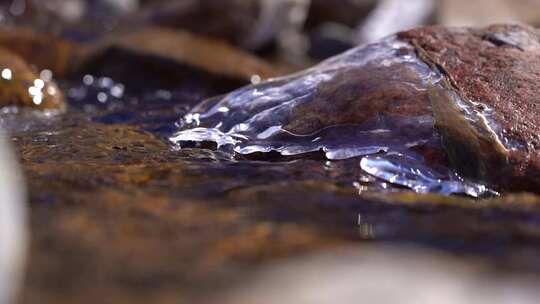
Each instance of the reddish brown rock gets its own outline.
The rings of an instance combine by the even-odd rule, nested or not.
[[[395,63],[384,66],[381,61],[377,61],[360,66],[351,65],[351,67],[342,68],[328,81],[322,82],[310,101],[292,109],[288,124],[284,128],[296,134],[310,134],[326,127],[347,124],[361,124],[385,116],[395,118],[409,118],[430,114],[428,95],[425,90],[419,90],[409,84],[414,83],[421,88],[422,77],[426,77],[422,70],[422,66],[407,65]],[[414,56],[414,50],[404,47],[395,52],[402,56]],[[360,54],[368,56],[369,51]],[[391,58],[386,61],[390,62],[395,58]]]
[[[477,108],[478,112],[484,113],[487,120],[483,127],[489,127],[492,140],[496,139],[504,148],[497,144],[487,145],[473,157],[492,157],[499,160],[484,168],[483,177],[499,185],[504,189],[540,192],[540,103],[537,96],[540,89],[540,38],[537,30],[526,26],[516,25],[495,25],[483,29],[427,27],[400,33],[398,38],[413,43],[425,59],[445,73],[450,82],[451,89],[456,91],[466,103]],[[461,154],[466,154],[468,148],[465,143]],[[505,158],[504,164],[500,162],[501,158]]]

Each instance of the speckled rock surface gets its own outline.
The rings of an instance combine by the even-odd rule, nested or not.
[[[529,27],[517,25],[495,25],[481,29],[429,27],[400,33],[399,37],[416,45],[430,61],[442,70],[451,80],[452,86],[465,100],[475,102],[477,107],[487,106],[490,110],[487,116],[488,124],[506,149],[507,165],[492,167],[490,181],[495,180],[505,188],[519,190],[540,191],[540,104],[536,95],[540,90],[540,37],[537,30]]]

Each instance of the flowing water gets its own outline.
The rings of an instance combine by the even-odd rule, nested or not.
[[[193,146],[193,143],[215,143],[217,149],[233,154],[245,156],[276,153],[282,156],[302,155],[319,152],[329,160],[362,158],[359,169],[392,184],[409,188],[417,192],[437,192],[443,194],[464,194],[476,197],[493,194],[485,185],[465,181],[442,162],[435,164],[427,164],[425,150],[436,151],[444,159],[440,136],[436,128],[430,102],[423,96],[430,90],[437,88],[442,89],[443,76],[419,59],[411,46],[390,37],[380,42],[358,47],[343,54],[330,59],[306,71],[248,86],[219,97],[208,99],[195,107],[180,120],[180,130],[168,139],[179,148]],[[376,158],[365,156],[379,154]]]

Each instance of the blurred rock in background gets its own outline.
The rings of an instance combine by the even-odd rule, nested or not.
[[[259,8],[259,1],[255,0],[192,0],[176,1],[154,0],[143,0],[141,11],[136,14],[133,22],[147,22],[166,27],[189,30],[194,33],[222,39],[234,44],[239,44],[243,42],[248,34],[255,26]]]
[[[84,34],[91,36],[106,31],[110,31],[116,27],[122,17],[135,12],[139,6],[138,0],[49,0],[45,1],[37,0],[0,0],[1,21],[4,25],[19,26],[25,26],[33,28],[49,34],[66,35],[78,39],[83,39],[87,38]]]
[[[0,303],[5,304],[11,303],[18,292],[19,285],[23,276],[24,263],[26,259],[26,254],[28,234],[27,228],[26,199],[24,193],[24,182],[20,174],[15,157],[12,153],[11,148],[2,132],[0,136],[0,237]]]
[[[358,44],[372,42],[401,30],[409,29],[416,26],[434,23],[433,17],[437,3],[433,0],[412,0],[408,1],[394,0],[368,0],[354,1],[350,0],[333,2],[323,1],[313,1],[309,16],[306,25],[311,44],[309,54],[312,58],[323,59],[339,53]]]
[[[366,19],[361,22],[357,29],[355,40],[358,43],[363,43],[375,41],[402,30],[406,30],[418,26],[433,23],[433,16],[436,6],[434,0],[411,0],[407,1],[397,0],[380,0],[375,8]]]
[[[450,26],[483,26],[494,23],[513,22],[517,22],[526,23],[533,26],[540,26],[540,1],[536,0],[515,0],[511,1],[505,0],[478,0],[474,1],[462,0],[440,0],[437,19],[438,23]]]
[[[539,295],[536,280],[527,280],[522,277],[509,275],[499,276],[486,269],[484,265],[471,260],[467,263],[454,257],[435,251],[414,249],[405,247],[363,247],[359,246],[312,256],[305,256],[284,261],[265,268],[257,274],[238,284],[239,288],[209,301],[207,303],[244,304],[255,303],[259,304],[282,303],[310,304],[351,303],[370,303],[375,304],[394,303],[415,304],[434,303],[449,304],[472,303],[482,304],[505,303],[536,303]]]

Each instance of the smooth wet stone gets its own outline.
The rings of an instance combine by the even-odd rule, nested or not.
[[[404,32],[399,34],[400,39],[410,42],[416,46],[424,60],[443,72],[449,81],[449,89],[455,93],[433,92],[432,97],[437,126],[443,135],[445,146],[454,165],[466,176],[485,180],[498,185],[502,189],[531,191],[538,192],[540,188],[540,105],[536,97],[540,88],[538,83],[540,66],[540,40],[537,30],[529,27],[517,25],[497,25],[479,29],[431,27]],[[451,97],[452,94],[457,94],[461,100]]]
[[[65,106],[64,96],[62,92],[52,79],[52,73],[42,73],[39,75],[19,56],[7,50],[0,48],[0,107],[10,106],[29,107],[41,109],[50,109],[65,110]]]

